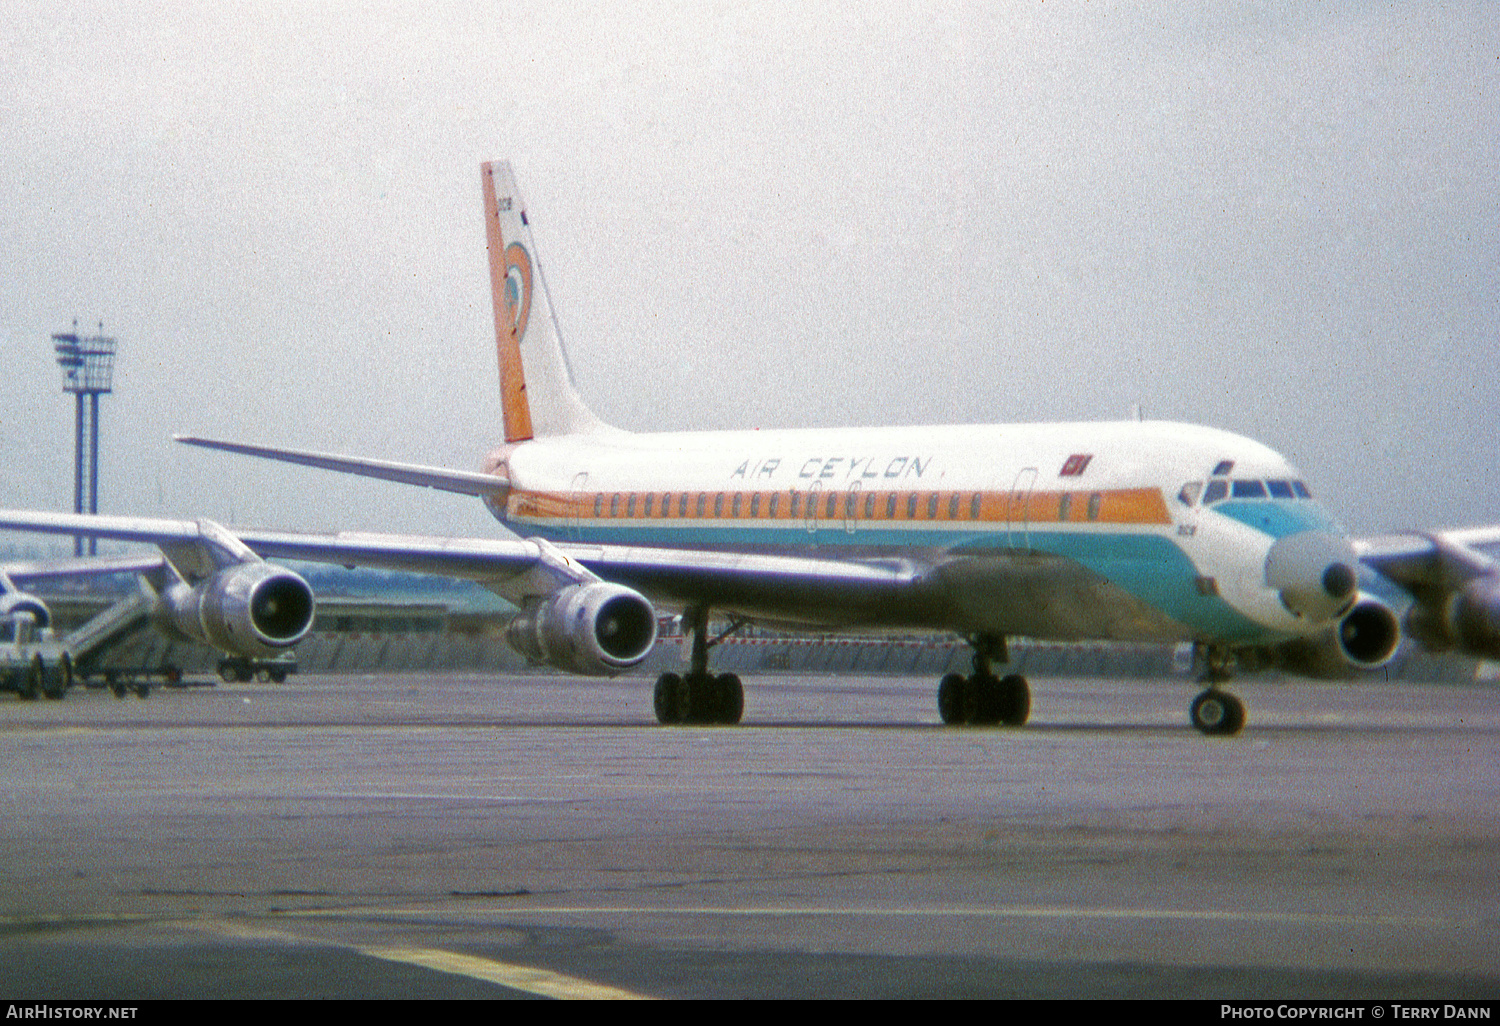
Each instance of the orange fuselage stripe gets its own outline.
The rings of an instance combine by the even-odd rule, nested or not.
[[[565,493],[513,490],[507,506],[508,517],[582,521],[649,520],[665,523],[682,520],[804,521],[809,519],[872,522],[919,522],[1029,524],[1065,523],[1090,524],[1169,525],[1171,521],[1162,493],[1158,489],[1140,488],[1096,491],[1008,493],[964,491],[868,492],[819,491],[641,492]]]

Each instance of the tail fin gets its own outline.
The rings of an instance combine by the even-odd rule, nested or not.
[[[487,240],[506,442],[520,442],[536,437],[610,430],[581,402],[563,348],[523,204],[509,162],[485,162],[482,170]]]

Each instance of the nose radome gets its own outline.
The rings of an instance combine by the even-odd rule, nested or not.
[[[1357,557],[1349,540],[1343,536],[1324,531],[1306,531],[1277,540],[1271,547],[1266,558],[1266,583],[1279,591],[1286,607],[1298,615],[1316,620],[1331,619],[1344,611],[1357,591]]]
[[[1355,571],[1344,562],[1329,564],[1322,577],[1322,582],[1325,592],[1331,597],[1338,599],[1345,599],[1354,593],[1357,582]]]

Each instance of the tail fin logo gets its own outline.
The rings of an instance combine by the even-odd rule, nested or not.
[[[505,315],[508,323],[513,329],[518,342],[525,338],[532,297],[532,261],[525,248],[517,241],[507,247],[505,253],[505,272],[504,295]]]

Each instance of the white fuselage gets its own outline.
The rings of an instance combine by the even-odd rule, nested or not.
[[[518,531],[564,541],[686,550],[725,550],[867,560],[909,559],[936,569],[950,582],[957,623],[933,624],[931,611],[914,611],[909,624],[1065,639],[1081,637],[1262,643],[1304,634],[1321,625],[1291,611],[1267,578],[1267,552],[1278,539],[1309,530],[1342,536],[1284,458],[1260,443],[1216,429],[1164,422],[1093,423],[660,433],[605,432],[548,437],[508,446],[491,458],[513,487],[495,515]],[[758,608],[747,613],[793,622],[807,617]],[[894,610],[879,626],[903,626],[901,610]]]

